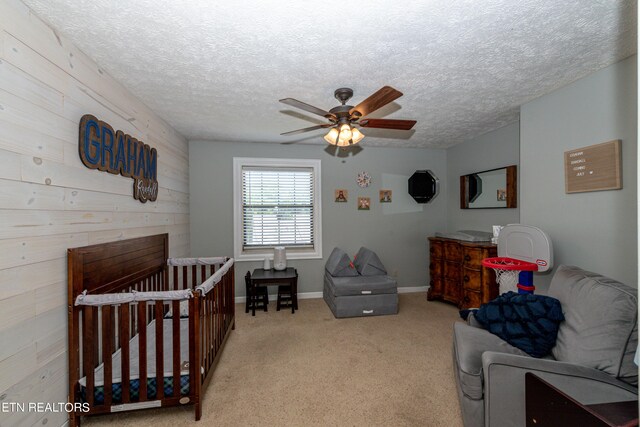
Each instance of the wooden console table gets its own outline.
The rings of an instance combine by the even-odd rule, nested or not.
[[[559,426],[603,427],[607,426],[628,427],[638,426],[638,400],[619,402],[584,405],[574,399],[529,371],[525,376],[526,427],[552,427]]]
[[[259,268],[254,270],[251,276],[251,287],[278,285],[291,285],[291,299],[292,297],[291,309],[293,314],[298,309],[297,292],[297,285],[298,275],[296,269],[291,267],[289,267],[284,270],[276,270],[272,269],[266,270]],[[255,315],[255,303],[251,308],[253,317]]]

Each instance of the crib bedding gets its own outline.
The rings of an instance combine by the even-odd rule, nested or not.
[[[173,395],[173,319],[163,319],[163,333],[164,355],[162,383],[165,395]],[[155,351],[156,333],[156,320],[152,320],[147,327],[147,398],[151,399],[156,397],[158,385],[157,383]],[[189,326],[187,318],[181,318],[180,323],[180,387],[182,396],[189,393]],[[139,377],[139,336],[136,335],[129,340],[130,358],[130,382],[129,386],[132,399],[137,399],[140,384]],[[112,398],[114,402],[119,402],[122,391],[121,364],[122,355],[120,349],[112,354]],[[94,398],[97,403],[102,403],[104,398],[104,364],[102,363],[95,369],[94,384]],[[79,380],[81,387],[81,394],[85,399],[86,376]]]

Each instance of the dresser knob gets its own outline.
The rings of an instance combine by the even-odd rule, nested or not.
[[[470,280],[469,276],[465,275],[464,277],[464,281],[467,282],[471,281]]]
[[[470,303],[470,301],[469,297],[465,296],[463,300],[468,303],[469,301]]]
[[[471,259],[470,255],[465,255],[464,259],[466,260],[464,261],[470,261]]]

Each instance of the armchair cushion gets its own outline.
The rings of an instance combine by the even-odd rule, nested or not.
[[[337,277],[349,277],[358,276],[358,273],[351,263],[351,261],[347,253],[341,249],[336,247],[332,252],[329,257],[325,266],[326,271],[332,276]]]
[[[387,275],[387,271],[382,263],[376,253],[362,246],[354,257],[354,264],[359,274],[366,276]]]
[[[560,266],[553,277],[550,287],[549,294],[560,301],[564,312],[565,322],[560,326],[555,347],[551,350],[553,355],[558,360],[567,362],[600,370],[629,384],[638,385],[638,371],[633,359],[638,344],[637,337],[638,307],[637,290],[609,278],[571,266]]]
[[[482,361],[482,354],[486,351],[492,351],[527,356],[526,353],[512,346],[498,337],[485,330],[471,326],[461,322],[456,322],[454,325],[453,345],[454,357],[459,383],[464,395],[475,400],[479,400],[483,398]]]

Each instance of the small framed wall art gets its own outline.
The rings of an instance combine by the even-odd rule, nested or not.
[[[368,197],[358,197],[358,210],[370,210],[370,198]]]
[[[379,199],[380,203],[391,203],[392,201],[392,190],[379,190]]]
[[[338,203],[344,203],[348,201],[348,190],[344,189],[336,189],[334,192],[335,202]]]
[[[371,177],[369,173],[365,171],[362,171],[357,174],[356,181],[358,185],[362,188],[364,188],[368,187],[371,183]]]

